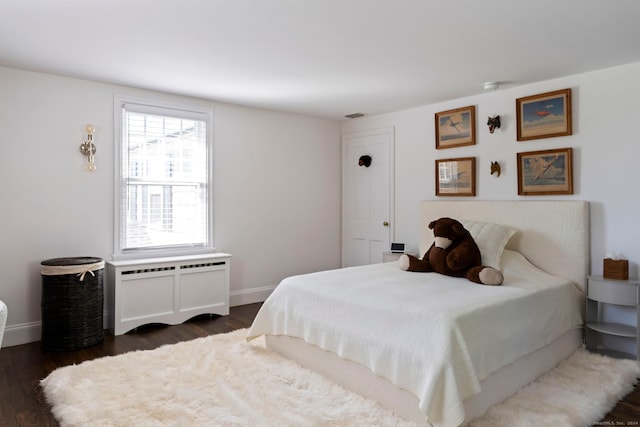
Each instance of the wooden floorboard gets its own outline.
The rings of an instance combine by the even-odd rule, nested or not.
[[[153,349],[165,344],[171,344],[213,334],[229,332],[237,329],[249,327],[261,305],[252,304],[231,308],[229,316],[200,316],[179,325],[171,326],[156,325],[146,326],[117,337],[107,332],[104,341],[97,345],[84,349],[65,352],[43,352],[39,342],[3,348],[0,352],[0,426],[29,426],[59,426],[52,414],[39,385],[39,381],[56,368],[97,358],[125,353],[130,351]],[[634,391],[627,396],[597,425],[610,426],[627,426],[640,425],[640,387],[636,387]]]

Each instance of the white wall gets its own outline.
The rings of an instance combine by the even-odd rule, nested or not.
[[[0,228],[3,244],[0,250],[0,297],[9,307],[9,317],[3,345],[7,346],[40,339],[40,261],[50,258],[87,255],[110,259],[113,252],[113,102],[115,94],[200,104],[214,109],[214,238],[218,250],[231,253],[231,305],[261,300],[282,278],[293,274],[340,267],[340,122],[174,96],[130,88],[0,67],[0,198],[2,205]],[[85,127],[89,122],[96,126],[97,172],[86,172],[79,146],[86,138]]]
[[[475,156],[477,160],[477,199],[489,200],[504,199],[571,199],[590,201],[591,235],[591,274],[602,274],[602,260],[606,254],[614,252],[628,259],[630,263],[630,276],[637,277],[640,260],[640,198],[637,174],[640,157],[640,134],[635,128],[640,122],[640,62],[629,65],[597,71],[539,83],[499,90],[470,97],[381,115],[361,118],[343,122],[342,132],[395,126],[395,214],[395,240],[407,242],[409,251],[418,252],[419,227],[424,226],[418,215],[419,201],[435,198],[435,159]],[[515,99],[520,97],[571,87],[573,102],[573,135],[522,142],[516,141]],[[516,153],[573,146],[574,196],[518,196]],[[434,113],[475,104],[477,113],[477,145],[436,151],[434,139]],[[488,117],[497,114],[502,117],[502,127],[491,136],[485,124]],[[490,175],[490,161],[501,162],[502,173],[499,178]]]
[[[161,94],[135,89],[0,67],[0,198],[1,202],[0,297],[9,306],[9,318],[3,346],[39,339],[41,277],[40,261],[56,257],[90,255],[110,259],[113,249],[113,98],[115,94],[199,103],[214,108],[214,148],[215,238],[218,250],[232,253],[232,304],[252,302],[267,294],[284,276],[340,266],[340,122]],[[640,116],[640,63],[476,95],[458,100],[342,122],[342,132],[395,126],[395,240],[407,242],[409,251],[418,250],[419,201],[434,198],[434,159],[439,158],[477,156],[477,199],[575,199],[591,201],[591,235],[592,273],[601,274],[603,256],[614,251],[630,260],[630,275],[637,276],[640,259],[640,228],[637,223],[640,201],[634,176],[640,156],[640,140],[633,128]],[[568,87],[572,88],[574,135],[516,143],[515,98]],[[516,152],[574,147],[574,196],[521,197],[517,195]],[[435,151],[434,134],[434,113],[469,105],[477,105],[478,143],[474,146]],[[96,125],[97,172],[88,174],[78,149],[87,123]],[[501,114],[503,127],[490,136],[484,123],[488,115]],[[501,161],[502,174],[498,179],[488,173],[491,160]]]

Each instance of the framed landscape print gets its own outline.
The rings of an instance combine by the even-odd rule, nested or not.
[[[476,191],[475,176],[475,165],[476,161],[475,157],[468,157],[466,158],[460,158],[436,160],[435,168],[436,196],[475,196]]]
[[[572,148],[558,149],[517,153],[518,185],[518,195],[550,195],[573,194],[572,169]]]
[[[565,89],[516,99],[517,133],[517,140],[522,141],[560,136],[571,135],[572,131],[571,89]]]
[[[435,114],[435,127],[436,149],[450,148],[469,145],[474,145],[476,140],[475,127],[475,105],[441,112]]]

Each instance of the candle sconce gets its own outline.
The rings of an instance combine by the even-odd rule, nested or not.
[[[93,125],[90,124],[86,126],[87,136],[87,140],[80,145],[80,151],[83,155],[87,156],[87,170],[92,172],[96,170],[95,160],[94,156],[96,152],[96,147],[93,143],[93,133],[96,131]]]

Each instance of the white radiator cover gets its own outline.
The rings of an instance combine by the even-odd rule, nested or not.
[[[115,335],[121,335],[139,326],[150,323],[179,324],[199,314],[212,314],[225,315],[229,313],[230,254],[221,253],[199,255],[112,261],[106,263],[106,274],[110,327]]]

